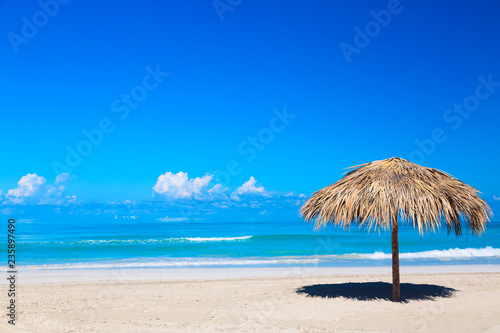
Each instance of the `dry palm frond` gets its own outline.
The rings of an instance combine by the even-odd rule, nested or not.
[[[377,161],[361,165],[350,171],[339,181],[314,193],[301,208],[301,214],[304,219],[310,221],[315,221],[315,227],[319,228],[329,223],[347,228],[353,223],[363,226],[379,228],[386,228],[390,226],[391,220],[396,221],[400,219],[418,227],[420,233],[429,229],[434,230],[440,226],[442,222],[446,222],[449,232],[453,231],[457,236],[461,234],[461,222],[465,223],[475,234],[481,234],[492,213],[490,208],[485,201],[480,198],[476,189],[441,171],[435,169],[423,167],[400,158],[393,157],[389,159]]]

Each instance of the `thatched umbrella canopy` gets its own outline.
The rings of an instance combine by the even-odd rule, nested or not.
[[[421,232],[438,229],[443,221],[447,224],[448,232],[454,231],[457,236],[462,234],[462,222],[475,234],[480,235],[485,229],[485,225],[492,215],[490,207],[479,197],[476,189],[439,170],[423,167],[400,158],[394,157],[389,159],[372,162],[354,167],[339,181],[314,193],[301,208],[301,216],[308,221],[315,221],[315,228],[317,229],[328,224],[349,228],[352,223],[371,228],[373,225],[376,229],[392,227],[393,290],[393,301],[400,301],[399,274],[398,226],[398,220],[409,222]]]

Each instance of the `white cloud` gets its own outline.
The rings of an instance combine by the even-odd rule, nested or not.
[[[209,189],[208,192],[209,194],[216,195],[222,193],[226,193],[228,190],[229,189],[224,187],[220,184],[216,184],[213,188]]]
[[[108,201],[108,204],[113,205],[120,205],[135,206],[137,203],[137,201],[125,200],[121,200],[123,201]]]
[[[253,208],[259,208],[263,206],[263,203],[261,202],[255,201],[251,201],[250,203],[250,207]]]
[[[259,200],[263,198],[271,198],[271,192],[266,191],[264,187],[257,185],[257,181],[253,176],[239,187],[232,192],[221,184],[211,185],[215,177],[211,174],[207,173],[204,177],[189,178],[188,173],[183,171],[176,173],[168,172],[159,176],[156,183],[153,187],[153,196],[173,201],[178,200],[189,200],[193,199],[203,201],[213,201],[214,207],[227,209],[229,206],[238,205],[244,205],[242,201],[253,200]],[[251,207],[256,208],[260,207],[262,203],[256,201],[252,202],[248,201]]]
[[[208,195],[210,199],[215,200],[229,200],[228,193],[230,188],[224,187],[220,184],[216,184],[215,186],[208,190]]]
[[[9,208],[5,208],[0,212],[4,215],[12,215],[13,213],[13,211]]]
[[[187,172],[179,172],[175,174],[168,172],[163,175],[160,175],[153,189],[155,193],[162,195],[170,199],[184,199],[195,198],[200,199],[205,194],[207,185],[208,185],[214,176],[207,174],[205,176],[189,179]]]
[[[56,176],[55,182],[56,186],[58,184],[62,184],[67,182],[73,177],[68,173],[63,173],[61,174]]]
[[[255,195],[259,196],[270,197],[270,195],[265,189],[263,186],[256,186],[257,181],[256,180],[252,175],[249,180],[235,190],[231,195],[231,199],[236,201],[240,201],[241,197],[242,196]]]
[[[20,204],[24,203],[27,199],[39,196],[42,191],[42,189],[46,182],[45,178],[40,177],[35,173],[33,174],[28,174],[22,177],[18,182],[18,187],[14,189],[8,191],[5,197],[5,202],[16,204]]]
[[[64,196],[65,185],[61,185],[57,186],[53,185],[46,185],[46,179],[34,173],[23,176],[18,182],[17,188],[9,190],[5,196],[4,205],[31,204],[50,204],[55,205],[73,203],[77,201],[75,196]],[[56,177],[55,184],[61,184],[66,182],[72,177],[68,174],[63,174]]]
[[[229,209],[229,207],[227,203],[214,202],[212,205],[213,207],[218,208],[225,210]]]

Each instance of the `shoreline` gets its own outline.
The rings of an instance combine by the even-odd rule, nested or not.
[[[89,271],[70,271],[56,279],[63,282],[50,281],[62,271],[54,271],[42,278],[38,276],[20,276],[16,297],[16,308],[18,315],[15,328],[4,320],[0,322],[0,332],[34,332],[38,333],[69,332],[209,332],[296,332],[300,333],[349,332],[492,332],[500,332],[500,310],[497,306],[500,295],[500,266],[447,266],[417,267],[406,266],[401,271],[401,294],[403,302],[392,302],[392,277],[388,266],[382,270],[344,269],[312,272],[296,275],[281,269],[253,272],[249,269],[224,270],[218,269],[196,269],[191,272],[204,275],[184,275],[181,280],[180,271],[168,270],[172,275],[159,278],[154,270],[145,269],[135,272],[128,270],[108,271],[105,277]],[[110,272],[126,275],[110,276]]]
[[[331,267],[298,266],[290,267],[235,267],[223,268],[219,267],[213,268],[133,268],[111,269],[65,269],[18,271],[17,275],[19,284],[79,283],[102,281],[192,281],[238,279],[259,278],[313,277],[328,276],[369,275],[390,275],[392,271],[392,266],[353,266]],[[415,265],[413,266],[400,266],[401,275],[429,274],[500,273],[500,265]],[[1,285],[6,285],[7,281],[2,281]]]

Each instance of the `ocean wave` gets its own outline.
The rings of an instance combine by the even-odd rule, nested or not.
[[[269,266],[292,265],[331,265],[336,266],[340,262],[344,263],[349,262],[356,265],[357,260],[371,260],[375,262],[381,260],[391,260],[392,254],[378,251],[373,253],[356,253],[329,255],[274,257],[239,257],[226,257],[222,258],[198,257],[184,257],[180,258],[170,257],[146,258],[133,258],[105,261],[101,261],[70,263],[56,263],[50,264],[18,266],[20,270],[40,270],[63,269],[95,269],[128,268],[183,268],[196,267]],[[488,246],[484,248],[457,248],[445,250],[437,250],[414,252],[400,253],[400,258],[410,260],[428,259],[435,260],[482,258],[500,257],[500,249]]]
[[[399,255],[400,259],[458,259],[463,258],[486,257],[491,257],[500,256],[500,249],[489,246],[483,248],[467,248],[463,249],[457,248],[445,250],[435,250],[416,252],[400,253]],[[345,255],[364,259],[384,260],[392,258],[392,254],[379,251],[369,254],[359,254]]]
[[[210,242],[215,241],[213,242],[225,241],[229,241],[244,240],[252,238],[254,236],[241,236],[239,237],[206,237],[208,238],[200,237],[189,237],[181,238],[179,239],[184,239],[191,242]]]
[[[275,234],[273,235],[258,235],[230,236],[224,237],[220,236],[208,237],[197,237],[191,236],[166,238],[160,239],[155,238],[147,239],[91,239],[55,241],[24,241],[21,243],[31,246],[41,246],[60,245],[65,246],[84,245],[88,244],[93,245],[116,245],[116,246],[132,244],[143,244],[166,243],[187,243],[191,242],[195,243],[208,242],[230,242],[250,240],[261,242],[292,241],[319,241],[323,236],[304,234],[293,235],[281,234]]]
[[[256,266],[269,265],[312,264],[316,263],[320,260],[316,258],[293,259],[289,258],[251,259],[230,259],[202,258],[198,259],[188,258],[182,258],[178,259],[171,259],[148,261],[121,261],[99,262],[66,263],[64,264],[50,264],[38,265],[18,266],[18,270],[44,270],[67,269],[100,269],[123,268],[143,268],[196,267],[208,267],[231,266]]]
[[[163,218],[157,218],[156,220],[160,221],[161,222],[182,222],[187,220],[189,219],[184,217],[170,218],[167,217]]]
[[[238,241],[247,240],[253,237],[252,235],[248,236],[222,237],[177,237],[162,239],[121,239],[99,240],[88,240],[66,241],[40,242],[23,242],[24,244],[39,245],[69,245],[69,246],[81,244],[107,244],[111,245],[134,244],[168,243],[185,242],[223,242]]]

